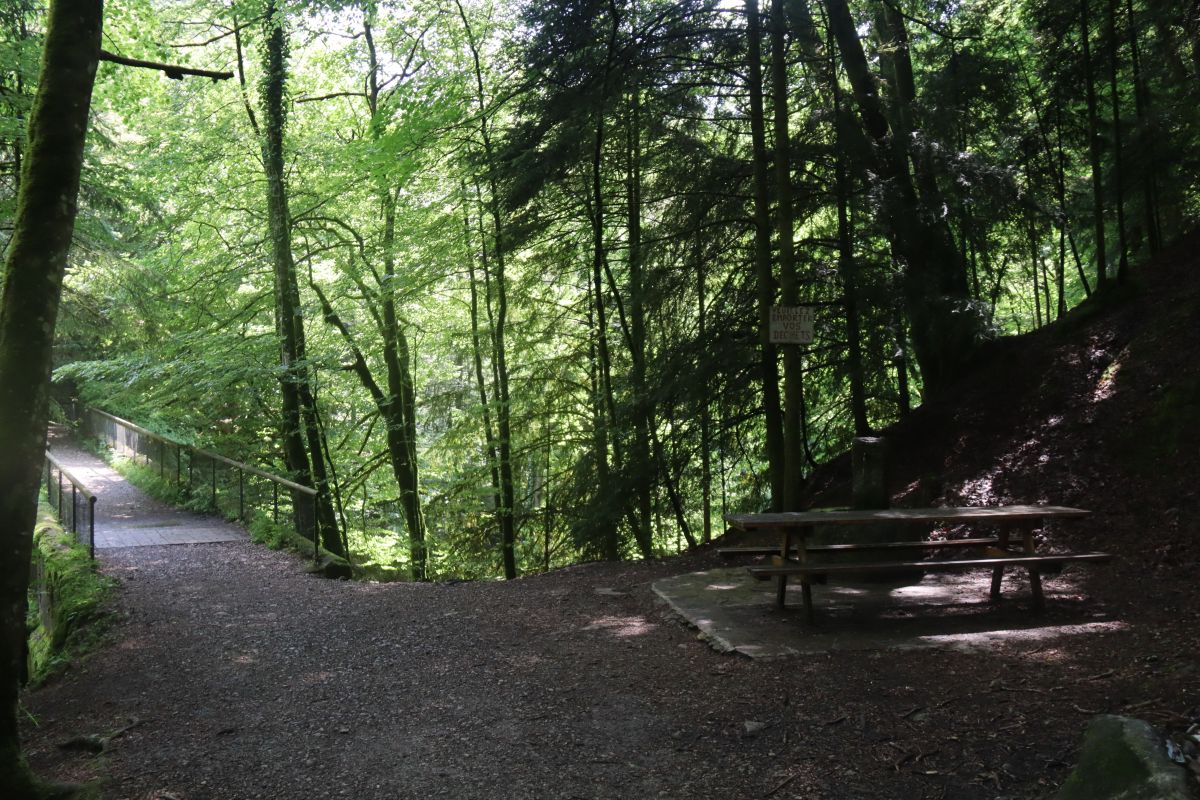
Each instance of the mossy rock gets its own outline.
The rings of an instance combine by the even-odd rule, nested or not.
[[[348,579],[353,577],[353,569],[349,562],[335,555],[323,551],[319,560],[307,570],[309,573],[332,579]]]
[[[1146,722],[1136,719],[1112,715],[1102,715],[1093,719],[1088,728],[1082,745],[1078,765],[1054,796],[1053,800],[1190,800],[1184,769],[1167,758],[1163,741]]]

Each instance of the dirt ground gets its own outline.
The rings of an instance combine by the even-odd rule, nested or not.
[[[122,581],[122,617],[111,646],[28,700],[30,760],[43,773],[65,778],[105,777],[107,798],[206,798],[440,797],[589,798],[954,798],[1043,797],[1066,776],[1081,729],[1095,712],[1128,711],[1160,723],[1175,723],[1196,700],[1196,654],[1189,637],[1175,638],[1153,619],[1132,620],[1128,631],[1072,639],[1061,647],[1023,646],[976,654],[936,651],[836,654],[766,663],[714,653],[653,598],[647,584],[671,569],[665,565],[587,565],[509,583],[371,585],[326,581],[304,575],[296,559],[246,543],[112,550],[105,568]],[[61,750],[59,744],[80,735],[111,733],[132,724],[98,756]]]
[[[933,650],[831,653],[763,663],[712,651],[654,597],[649,584],[660,577],[717,565],[711,549],[659,563],[584,565],[515,581],[436,585],[348,583],[308,577],[295,557],[243,543],[126,549],[105,553],[105,570],[120,580],[120,617],[107,648],[25,699],[28,756],[40,773],[67,779],[104,778],[105,797],[168,800],[211,798],[839,798],[1045,798],[1066,778],[1085,724],[1097,713],[1130,713],[1176,734],[1200,715],[1200,651],[1196,649],[1200,436],[1193,428],[1200,403],[1200,301],[1193,239],[1156,267],[1116,310],[1082,311],[1050,329],[993,347],[988,366],[942,402],[931,402],[891,432],[897,502],[1051,502],[1094,509],[1093,518],[1047,534],[1049,547],[1109,550],[1115,563],[1080,575],[1081,599],[1124,623],[1125,628],[1050,642],[1012,642],[982,653]],[[845,465],[836,463],[812,482],[814,499],[837,500]],[[100,755],[61,749],[73,736],[116,733]],[[1077,621],[1080,603],[1050,604],[1048,618]],[[1007,611],[982,607],[978,613],[1020,613],[1026,600],[1018,598]]]

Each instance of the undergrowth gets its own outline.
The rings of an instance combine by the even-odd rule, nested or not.
[[[278,523],[264,515],[255,514],[248,522],[246,526],[253,541],[266,546],[274,550],[280,550],[292,544],[292,540],[296,535],[290,526]],[[312,546],[306,540],[302,540],[310,547]]]
[[[232,521],[234,518],[214,508],[210,494],[206,491],[190,492],[187,486],[176,482],[171,477],[161,475],[153,466],[124,456],[106,452],[102,454],[114,469],[134,485],[155,499],[175,507],[206,514],[218,514]]]

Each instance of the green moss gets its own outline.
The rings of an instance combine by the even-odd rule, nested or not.
[[[0,786],[5,788],[5,800],[100,800],[101,792],[98,783],[91,783],[82,785],[62,784],[42,780],[31,771],[19,751],[8,749],[0,754]]]
[[[1093,719],[1084,738],[1077,767],[1054,795],[1055,800],[1163,800],[1188,797],[1183,769],[1169,761],[1161,751],[1161,740],[1146,723],[1139,720],[1105,715]]]
[[[1143,783],[1150,775],[1144,764],[1118,740],[1106,740],[1096,744],[1088,759],[1089,768],[1075,771],[1060,788],[1055,800],[1094,800],[1105,797],[1115,797],[1124,788]]]
[[[86,548],[61,528],[49,508],[41,508],[35,534],[35,557],[43,563],[41,585],[31,585],[29,603],[29,663],[31,684],[40,683],[68,663],[84,655],[95,647],[101,639],[109,617],[108,603],[115,582],[98,572]]]

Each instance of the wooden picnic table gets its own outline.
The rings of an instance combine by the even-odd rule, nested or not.
[[[812,621],[811,577],[906,571],[941,571],[992,568],[991,599],[998,601],[1004,569],[1008,566],[1025,567],[1028,571],[1034,606],[1039,611],[1045,606],[1039,570],[1066,562],[1103,562],[1112,558],[1107,552],[1038,554],[1033,531],[1053,519],[1078,519],[1091,514],[1086,510],[1062,506],[1009,505],[981,507],[897,508],[868,510],[838,510],[726,515],[725,520],[735,529],[746,531],[776,531],[779,536],[779,547],[721,548],[722,556],[751,555],[773,555],[772,565],[748,568],[758,578],[777,578],[777,606],[783,608],[789,575],[799,576],[807,620]],[[938,523],[993,524],[999,529],[995,536],[951,540],[812,545],[807,542],[816,526],[858,526],[885,523]],[[981,557],[925,560],[901,557],[906,552],[980,547],[984,551]],[[814,556],[857,551],[880,551],[884,556],[870,563],[819,563]],[[1013,528],[1021,533],[1020,549],[1010,547]]]

